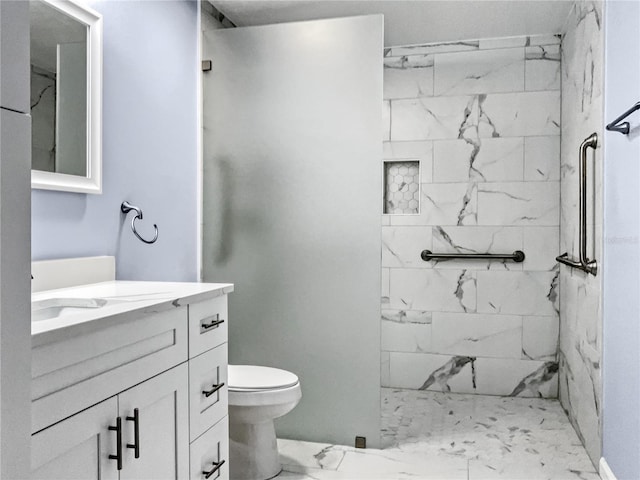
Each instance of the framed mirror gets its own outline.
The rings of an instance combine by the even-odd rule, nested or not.
[[[101,14],[70,0],[30,0],[31,56],[32,188],[98,194],[102,193],[102,144],[101,140],[102,94],[102,19]]]

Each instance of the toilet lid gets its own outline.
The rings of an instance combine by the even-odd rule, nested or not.
[[[228,365],[228,381],[229,389],[236,390],[267,390],[291,387],[297,384],[299,380],[295,374],[284,370],[269,367],[245,365]]]

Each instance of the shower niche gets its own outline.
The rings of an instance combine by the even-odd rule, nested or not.
[[[384,168],[383,174],[384,186],[383,199],[384,197],[383,214],[420,214],[420,162],[417,160],[395,160],[389,161],[385,160],[383,164]]]

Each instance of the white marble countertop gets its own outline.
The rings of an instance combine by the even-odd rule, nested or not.
[[[230,293],[234,289],[233,284],[211,283],[193,283],[130,281],[110,281],[40,292],[32,294],[32,347],[83,334],[102,328],[107,324],[112,325],[128,321],[135,317],[161,312],[185,305],[213,298]],[[49,307],[56,315],[50,318],[38,319],[38,313]],[[82,304],[90,305],[79,308],[63,306],[69,304]],[[48,316],[42,314],[40,318]]]

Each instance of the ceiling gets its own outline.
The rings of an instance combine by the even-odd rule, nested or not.
[[[383,14],[385,18],[385,46],[404,45],[484,38],[540,34],[561,34],[573,1],[569,0],[314,0],[209,0],[215,7],[238,26],[249,26],[369,14]]]

